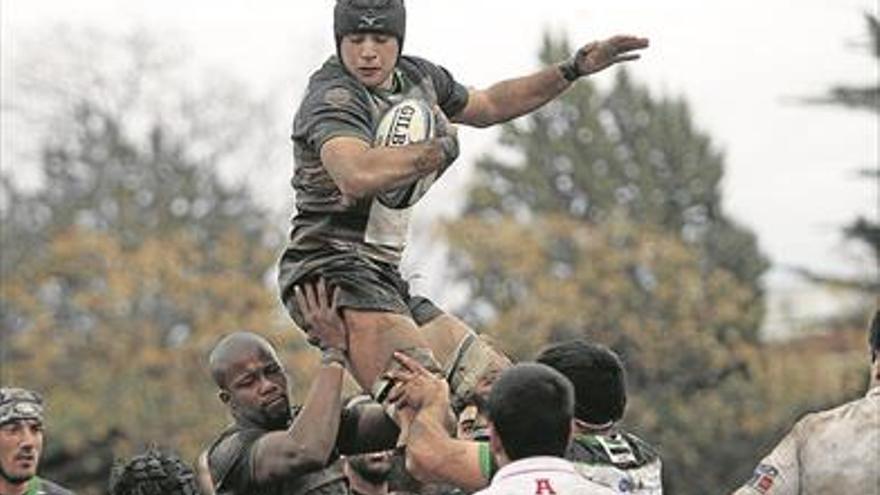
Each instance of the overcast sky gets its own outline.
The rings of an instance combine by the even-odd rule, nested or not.
[[[641,60],[631,65],[634,76],[660,95],[683,96],[690,102],[696,122],[726,154],[726,172],[723,184],[725,208],[737,220],[757,232],[761,247],[778,266],[795,265],[835,271],[853,271],[852,252],[841,240],[840,227],[859,214],[878,218],[877,185],[856,176],[856,169],[878,166],[878,123],[872,114],[791,103],[800,96],[818,95],[833,83],[877,83],[878,66],[858,44],[867,40],[863,11],[877,12],[876,2],[861,0],[593,0],[512,1],[508,0],[410,0],[406,52],[424,56],[446,66],[462,83],[479,87],[535,69],[540,36],[544,30],[564,31],[578,43],[622,32],[648,36],[652,45]],[[221,67],[247,82],[255,93],[276,97],[280,115],[291,114],[310,71],[332,51],[332,0],[257,0],[0,0],[4,68],[21,38],[36,35],[59,23],[123,32],[136,27],[159,31],[191,48],[193,62],[208,67]],[[433,210],[453,214],[449,200],[468,178],[468,168],[462,166],[438,185],[421,207],[421,222],[429,222]],[[290,165],[287,154],[254,184],[270,196],[279,208],[289,202],[287,182]],[[492,149],[495,133],[491,130],[462,131],[463,164]],[[793,282],[776,268],[767,281],[778,287]],[[278,139],[286,147],[287,118],[279,120]],[[600,81],[612,79],[611,71],[594,76]]]

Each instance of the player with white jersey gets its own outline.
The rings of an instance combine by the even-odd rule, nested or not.
[[[880,495],[880,310],[874,315],[869,338],[872,363],[869,389],[866,396],[830,410],[809,414],[800,420],[767,457],[760,462],[749,481],[736,491],[734,495],[782,495],[839,494]]]
[[[534,457],[511,463],[501,468],[493,478],[491,486],[475,493],[479,495],[586,495],[594,494],[601,495],[616,493],[600,485],[585,480],[577,471],[574,464],[562,458],[554,457]]]
[[[292,183],[297,197],[289,243],[279,262],[279,282],[281,297],[292,318],[308,332],[296,296],[296,287],[322,277],[338,291],[338,303],[350,333],[349,368],[358,383],[380,399],[391,387],[382,377],[393,362],[392,352],[403,349],[432,369],[446,368],[456,397],[465,396],[481,376],[508,364],[460,321],[434,307],[428,300],[412,297],[398,269],[408,230],[408,211],[458,156],[458,142],[452,122],[484,127],[516,118],[545,104],[569,88],[576,79],[638,56],[633,51],[647,47],[647,39],[621,35],[582,47],[570,60],[516,79],[501,82],[484,89],[468,89],[442,67],[422,58],[402,54],[407,15],[402,0],[338,0],[333,14],[337,53],[313,74],[293,122],[294,168]],[[375,143],[377,127],[389,109],[406,99],[418,100],[434,111],[435,129],[403,144],[392,142]]]
[[[580,476],[572,463],[563,458],[570,439],[574,408],[574,390],[568,379],[548,366],[536,363],[517,364],[503,372],[493,386],[488,403],[490,447],[501,468],[493,477],[490,486],[478,492],[477,495],[571,495],[612,494],[613,492]]]

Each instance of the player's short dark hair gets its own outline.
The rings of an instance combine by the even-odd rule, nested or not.
[[[605,346],[580,340],[574,340],[550,346],[540,353],[536,361],[551,367],[566,376],[573,384],[576,398],[575,417],[592,424],[601,424],[622,419],[626,405],[626,395],[625,372],[621,361],[617,354]]]
[[[535,456],[563,456],[569,441],[574,404],[574,392],[571,384],[563,375],[549,367],[538,363],[523,363],[514,366],[503,372],[494,385],[490,394],[488,407],[489,419],[508,457],[512,460]]]
[[[194,471],[175,455],[157,450],[151,449],[145,453],[134,456],[128,462],[116,464],[111,473],[109,488],[110,495],[200,495]]]
[[[880,356],[880,310],[877,310],[874,315],[870,325],[869,336],[869,345],[873,364]]]

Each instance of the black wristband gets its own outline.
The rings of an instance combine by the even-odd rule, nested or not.
[[[560,71],[562,76],[566,81],[573,82],[580,78],[582,75],[577,68],[577,66],[575,58],[573,58],[559,64],[558,67]]]

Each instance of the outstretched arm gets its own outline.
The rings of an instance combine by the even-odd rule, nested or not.
[[[296,288],[296,297],[303,312],[328,324],[310,329],[310,336],[317,341],[324,353],[320,367],[301,410],[288,430],[269,433],[261,437],[255,444],[252,461],[255,482],[262,483],[296,476],[323,468],[327,462],[335,444],[340,421],[341,401],[340,397],[347,349],[347,334],[337,311],[335,296],[330,302],[323,279],[319,281],[316,288],[307,285],[304,289]]]
[[[615,64],[639,58],[639,54],[633,52],[647,47],[649,42],[646,38],[624,35],[618,35],[602,41],[592,42],[580,48],[572,58],[560,64],[546,68],[530,75],[497,83],[484,90],[471,90],[466,107],[453,118],[454,122],[480,127],[485,127],[521,116],[534,110],[552,100],[568,88],[576,79],[602,70]]]
[[[393,356],[400,362],[404,369],[396,371],[393,377],[397,383],[389,396],[389,400],[395,403],[399,409],[399,419],[408,423],[408,436],[406,440],[406,468],[414,477],[423,482],[434,482],[449,483],[467,490],[475,490],[487,486],[490,479],[481,471],[479,442],[454,439],[449,432],[449,420],[450,409],[448,384],[415,361],[402,353],[397,353]]]

